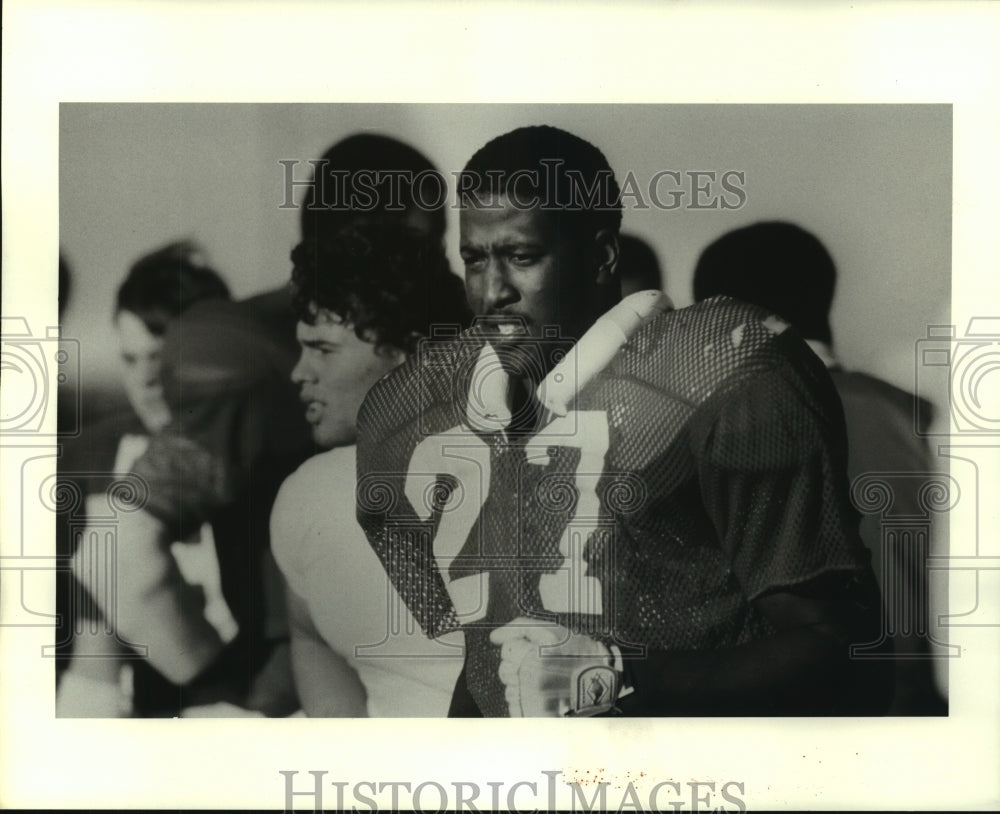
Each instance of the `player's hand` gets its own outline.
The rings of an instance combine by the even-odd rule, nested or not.
[[[505,688],[505,695],[511,717],[556,717],[588,707],[613,703],[616,683],[613,671],[600,671],[600,677],[589,675],[590,679],[598,678],[596,684],[585,675],[581,687],[578,680],[582,671],[590,667],[609,667],[612,661],[610,652],[606,646],[586,635],[573,633],[565,627],[521,616],[490,634],[491,643],[500,646],[501,660],[498,675]]]

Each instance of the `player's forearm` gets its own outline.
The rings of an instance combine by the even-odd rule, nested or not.
[[[855,682],[848,647],[840,631],[826,626],[781,631],[774,636],[727,649],[677,652],[650,651],[645,659],[632,661],[626,667],[626,674],[634,684],[634,695],[621,699],[619,706],[626,714],[673,715],[802,715],[835,713],[840,709]]]
[[[293,635],[292,648],[292,663],[296,686],[303,709],[308,717],[367,717],[367,700],[364,688],[354,670],[340,657],[324,645],[306,640],[296,639]]]
[[[149,663],[173,683],[184,684],[197,676],[221,652],[223,644],[217,632],[203,616],[200,595],[185,582],[169,551],[167,539],[162,525],[143,511],[124,517],[120,525],[117,547],[97,546],[81,546],[73,560],[74,573],[95,598],[104,615],[112,621],[120,635],[133,646],[148,648]],[[108,575],[116,575],[114,585],[108,583]],[[108,558],[116,554],[114,563]]]
[[[132,643],[148,645],[149,663],[169,680],[177,684],[188,683],[206,669],[222,651],[223,643],[215,629],[201,616],[200,605],[190,593],[188,586],[165,582],[136,592],[122,603],[123,612],[130,622],[121,625],[122,632]]]
[[[304,711],[308,717],[367,717],[367,693],[356,671],[349,665],[344,657],[330,648],[316,629],[304,600],[289,590],[288,595],[289,620],[291,631],[291,647],[292,669],[296,688]]]

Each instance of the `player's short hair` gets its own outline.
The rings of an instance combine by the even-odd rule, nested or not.
[[[435,325],[467,327],[471,318],[462,281],[452,273],[441,242],[437,237],[416,232],[393,218],[348,224],[335,233],[319,232],[307,236],[291,253],[295,309],[300,319],[308,323],[314,323],[320,309],[332,312],[353,327],[357,336],[382,348],[390,347],[412,354],[421,337],[428,336]]]
[[[207,265],[202,249],[192,241],[176,241],[168,244],[142,257],[135,262],[117,292],[114,318],[124,311],[133,312],[153,335],[163,336],[169,322],[196,302],[209,299],[230,299],[229,288],[218,272]]]
[[[443,177],[429,160],[415,148],[395,138],[375,133],[357,133],[336,142],[324,153],[311,184],[306,187],[300,210],[302,238],[319,231],[335,231],[353,220],[363,219],[367,215],[382,215],[393,213],[403,219],[407,211],[419,208],[428,214],[431,234],[439,240],[443,240],[446,228],[447,185]],[[338,193],[357,192],[352,199],[338,198]]]
[[[522,206],[535,202],[558,219],[560,228],[570,228],[574,236],[593,234],[602,229],[610,229],[616,234],[620,228],[622,216],[620,187],[604,154],[593,144],[564,130],[546,125],[519,128],[493,139],[477,151],[468,162],[458,178],[459,206],[468,205],[474,193],[480,200],[486,195],[502,195]]]
[[[836,268],[830,253],[817,237],[796,224],[782,221],[763,221],[728,232],[709,245],[702,253],[696,265],[693,284],[696,301],[722,294],[769,309],[796,327],[805,338],[832,342],[829,318],[836,282]]]

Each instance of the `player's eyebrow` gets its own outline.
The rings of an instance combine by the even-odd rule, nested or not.
[[[546,243],[527,237],[521,238],[512,236],[503,238],[496,242],[485,246],[481,244],[475,244],[463,242],[459,246],[460,252],[471,254],[495,251],[508,252],[514,250],[542,252],[546,249]]]
[[[513,249],[539,251],[544,250],[546,244],[542,242],[534,240],[530,238],[509,238],[498,244],[498,248],[502,250],[508,250]]]
[[[339,343],[330,340],[320,339],[313,339],[308,338],[304,339],[300,339],[299,344],[305,347],[321,349],[326,348],[335,348],[339,347]]]

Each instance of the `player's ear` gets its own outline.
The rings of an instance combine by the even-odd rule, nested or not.
[[[616,280],[619,249],[616,229],[605,228],[599,230],[595,235],[591,245],[591,266],[595,272],[595,282],[599,285],[606,285]]]
[[[384,344],[379,346],[376,350],[377,355],[383,358],[390,366],[397,366],[406,361],[407,355],[405,351],[392,345]]]

